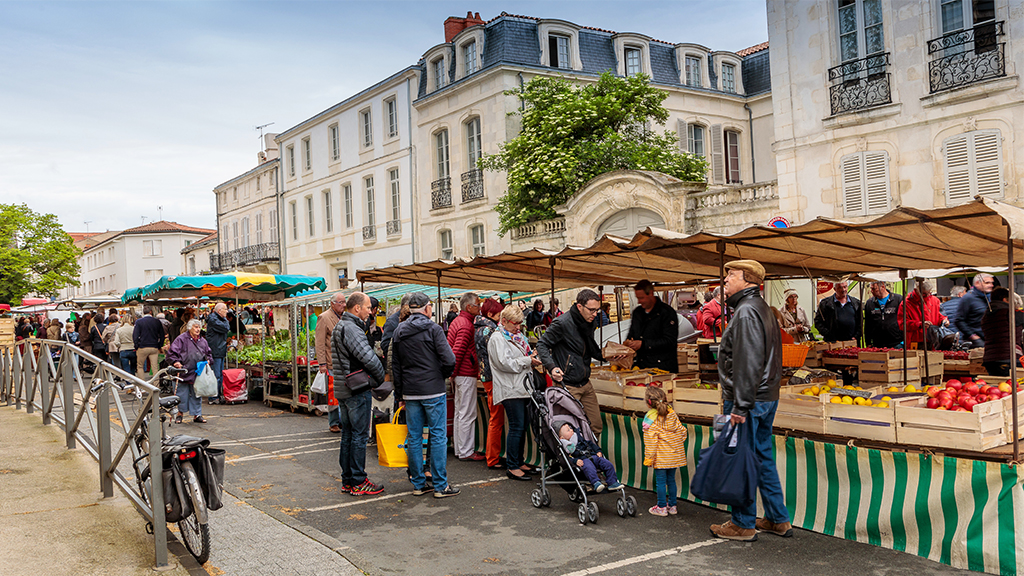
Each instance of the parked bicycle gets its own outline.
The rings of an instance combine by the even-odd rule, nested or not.
[[[201,565],[210,557],[210,533],[208,512],[222,508],[221,496],[224,460],[223,450],[209,448],[209,439],[184,435],[168,436],[164,423],[172,426],[180,399],[174,393],[176,384],[186,372],[185,369],[170,367],[158,371],[148,383],[160,390],[161,451],[163,466],[163,476],[157,486],[164,493],[165,515],[168,523],[177,523],[185,546]],[[152,480],[148,463],[150,455],[149,431],[150,417],[147,412],[133,436],[132,441],[138,455],[132,463],[141,497],[152,507]],[[111,384],[141,400],[144,390],[132,384],[114,380]],[[95,393],[107,382],[99,380],[92,388]],[[148,523],[147,531],[152,534],[152,524]]]

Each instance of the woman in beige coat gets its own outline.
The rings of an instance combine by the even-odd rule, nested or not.
[[[783,324],[782,329],[793,337],[795,343],[801,343],[810,339],[810,324],[805,311],[802,307],[798,306],[798,293],[793,289],[787,289],[785,292],[785,305],[781,311]]]

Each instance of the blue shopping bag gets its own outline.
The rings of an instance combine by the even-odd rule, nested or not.
[[[755,503],[759,469],[759,461],[754,449],[751,431],[752,425],[748,423],[730,426],[712,445],[701,451],[694,477],[691,483],[691,492],[701,500],[737,507],[745,507]]]

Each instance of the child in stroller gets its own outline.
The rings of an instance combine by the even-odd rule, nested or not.
[[[606,485],[597,473],[599,469],[604,475],[608,490],[618,490],[623,486],[618,480],[613,464],[603,456],[599,446],[595,442],[585,439],[578,429],[567,421],[562,420],[554,422],[559,435],[559,440],[566,453],[574,459],[576,466],[580,468],[597,493],[604,492]]]

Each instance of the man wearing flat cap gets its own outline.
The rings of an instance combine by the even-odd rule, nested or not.
[[[792,525],[785,505],[772,449],[772,427],[778,404],[782,369],[782,352],[781,333],[772,310],[762,297],[759,288],[765,276],[764,266],[754,260],[738,260],[724,264],[727,271],[724,286],[727,306],[735,311],[722,337],[718,359],[724,413],[731,416],[731,424],[749,426],[760,465],[758,484],[765,513],[765,518],[756,519],[757,501],[746,507],[733,507],[731,521],[710,527],[712,534],[721,538],[743,541],[756,541],[758,532],[767,532],[786,537],[792,536]]]

